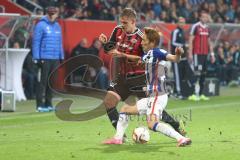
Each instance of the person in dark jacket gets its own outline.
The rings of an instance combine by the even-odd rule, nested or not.
[[[183,26],[185,25],[185,18],[179,16],[178,21],[177,29],[173,30],[171,37],[171,43],[172,53],[174,53],[174,52],[177,47],[182,47],[184,50],[184,54],[180,57],[182,57],[179,63],[172,63],[173,70],[174,74],[175,84],[175,92],[177,97],[181,99],[187,96],[188,95],[184,95],[184,83],[190,78],[186,72],[191,70],[188,62],[186,57],[186,53],[185,36],[184,30]]]
[[[48,78],[51,73],[58,65],[60,60],[64,60],[64,55],[62,43],[62,33],[61,28],[59,24],[56,20],[58,16],[58,9],[55,7],[48,7],[47,11],[47,15],[40,19],[40,20],[36,25],[34,29],[32,46],[33,58],[34,62],[38,65],[38,83],[36,97],[36,103],[37,111],[42,112],[48,112],[53,110],[52,103],[52,92],[48,85]]]

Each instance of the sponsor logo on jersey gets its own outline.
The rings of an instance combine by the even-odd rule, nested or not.
[[[137,40],[135,39],[131,39],[131,43],[135,44],[136,42],[137,44]]]

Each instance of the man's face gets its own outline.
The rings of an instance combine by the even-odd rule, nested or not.
[[[56,8],[56,12],[53,14],[49,14],[49,16],[51,19],[51,21],[54,21],[58,18],[59,14],[59,10],[60,9]]]
[[[125,32],[130,32],[131,33],[132,32],[132,28],[136,27],[135,26],[135,20],[131,18],[124,16],[122,17],[120,17],[120,22],[123,27],[123,28]]]
[[[57,19],[59,15],[59,10],[57,8],[57,11],[53,16],[54,19]]]
[[[185,19],[184,18],[179,18],[178,21],[179,28],[180,26],[182,29],[185,24]]]
[[[206,13],[202,13],[200,19],[200,21],[204,24],[208,22],[209,18],[208,14]]]
[[[147,37],[145,33],[144,33],[141,44],[144,51],[145,52],[149,51],[152,47],[152,43],[150,43],[148,38]]]

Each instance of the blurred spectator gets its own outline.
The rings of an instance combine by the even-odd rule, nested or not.
[[[155,0],[154,4],[153,2],[153,8],[152,6],[153,9],[155,19],[156,18],[160,16],[162,10],[161,1],[162,0]]]
[[[219,78],[219,73],[220,75],[219,71],[220,72],[219,68],[219,64],[216,58],[211,57],[213,56],[208,55],[207,60],[207,73],[206,77],[210,77]]]
[[[162,11],[160,17],[160,21],[169,22],[169,18],[166,11],[164,11],[166,10]]]
[[[230,23],[233,23],[234,21],[235,16],[235,12],[232,5],[231,6],[227,6],[227,10],[225,16],[226,21]]]
[[[88,42],[86,38],[82,38],[82,39],[78,45],[73,49],[71,53],[71,57],[77,56],[83,54],[87,54],[87,50]]]
[[[233,55],[235,54],[236,50],[235,46],[230,46],[230,48],[228,52],[227,51],[226,64],[226,74],[227,80],[226,78],[227,84],[231,81],[233,80],[233,74],[236,74],[234,73],[233,72]]]
[[[100,17],[99,16],[101,15],[101,11],[103,8],[103,7],[99,0],[95,0],[91,1],[88,2],[90,2],[89,5],[88,9],[92,11],[91,14],[90,19],[99,19]]]
[[[172,18],[176,15],[184,17],[188,22],[192,23],[196,23],[198,20],[198,15],[196,12],[204,11],[209,13],[211,19],[213,19],[213,22],[222,22],[238,23],[240,20],[240,10],[239,1],[219,0],[206,0],[208,1],[200,0],[180,0],[178,1],[162,0],[106,0],[50,0],[34,0],[34,2],[39,4],[44,8],[50,5],[56,5],[60,7],[60,18],[66,18],[71,17],[77,14],[76,19],[91,19],[110,20],[114,20],[119,13],[121,13],[122,9],[126,7],[130,7],[134,9],[141,14],[145,14],[146,17],[152,17],[152,11],[154,15],[153,18],[148,20],[159,20],[166,22],[176,22],[176,18]],[[17,2],[23,6],[27,7],[27,3],[19,0]],[[161,14],[163,10],[165,13]],[[175,12],[177,13],[172,13],[172,11]],[[81,14],[84,16],[79,16]],[[148,15],[151,13],[151,16]]]
[[[171,53],[175,53],[175,49],[178,47],[182,47],[184,49],[184,53],[181,57],[181,59],[179,63],[171,63],[173,64],[173,68],[175,83],[175,92],[178,98],[182,99],[184,95],[182,93],[184,89],[183,86],[183,81],[188,79],[186,72],[187,72],[190,67],[189,66],[187,59],[186,52],[185,35],[183,27],[185,24],[185,18],[181,17],[179,17],[178,20],[178,25],[176,29],[174,30],[173,31],[171,37]]]
[[[17,41],[13,43],[13,48],[14,48],[18,49],[21,48],[20,45],[21,44]]]
[[[191,16],[189,20],[190,23],[197,23],[198,21],[199,14],[198,11],[194,11],[191,15]]]
[[[25,59],[23,67],[22,75],[23,79],[23,85],[25,94],[28,100],[29,99],[34,99],[35,97],[36,87],[37,83],[37,69],[35,64],[33,63],[32,59],[32,52],[30,51]]]
[[[102,45],[100,41],[99,42],[98,38],[95,38],[93,41],[91,46],[87,49],[87,53],[92,55],[99,56],[99,50],[101,49]]]
[[[73,72],[73,75],[72,82],[77,83],[91,87],[95,87],[106,90],[108,86],[108,70],[104,66],[99,69],[100,70],[95,70],[95,69],[91,67],[87,68],[86,67],[82,67]],[[99,52],[102,47],[102,43],[97,39],[99,38],[94,39],[92,44],[88,49],[87,47],[88,45],[87,40],[88,39],[84,38],[80,41],[79,45],[76,46],[72,52],[72,57],[80,55],[93,55],[99,57]],[[96,78],[96,84],[93,83]],[[85,70],[88,69],[87,71]]]
[[[73,49],[71,53],[71,57],[80,56],[78,55],[88,54],[88,42],[86,38],[82,38],[79,44]],[[75,83],[81,81],[83,74],[85,73],[85,69],[87,68],[84,67],[82,67],[78,69],[72,73],[72,79],[71,81]]]
[[[233,76],[233,80],[238,80],[240,85],[240,46],[237,44],[235,44],[236,50],[233,56],[233,74],[234,72]]]
[[[38,8],[37,10],[36,8],[36,15],[37,15],[41,16],[44,15],[43,9]]]
[[[221,85],[225,85],[227,84],[226,79],[227,79],[226,74],[226,60],[225,62],[226,57],[224,53],[224,50],[222,46],[219,46],[217,49],[217,58],[219,65],[219,75],[220,83]]]
[[[103,67],[100,68],[102,69],[95,71],[98,73],[97,78],[97,86],[98,88],[106,90],[107,89],[109,84],[108,79],[108,72],[107,68],[103,66]],[[96,40],[95,38],[92,44],[88,50],[89,50],[88,53],[92,55],[98,56],[99,58],[99,52],[102,47],[102,44],[98,39],[97,37]]]

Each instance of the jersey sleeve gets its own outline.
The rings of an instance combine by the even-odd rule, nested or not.
[[[109,42],[114,43],[116,43],[116,37],[117,31],[119,28],[119,26],[116,26],[111,34],[110,39],[109,37]]]
[[[120,26],[116,26],[112,32],[108,42],[103,45],[104,50],[105,52],[109,52],[111,50],[115,48],[116,44],[116,37],[117,31],[119,27]]]
[[[165,60],[166,62],[166,57],[168,53],[166,50],[162,49],[156,49],[153,51],[154,57],[155,57],[159,59],[160,60]]]
[[[190,34],[190,35],[194,36],[196,33],[197,24],[195,24],[191,27]]]

